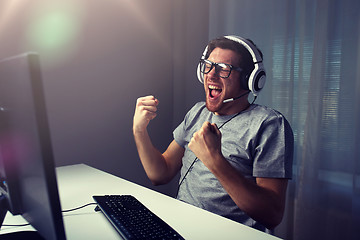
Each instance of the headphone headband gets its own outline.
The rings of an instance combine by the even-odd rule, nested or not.
[[[263,61],[260,55],[260,54],[253,44],[246,39],[237,36],[231,35],[227,35],[229,36],[223,36],[226,38],[235,42],[237,42],[244,46],[248,51],[251,54],[253,61],[254,64]]]
[[[251,55],[254,64],[254,68],[247,78],[247,85],[249,89],[255,96],[261,91],[265,84],[266,78],[265,68],[264,68],[263,64],[263,60],[257,48],[249,41],[245,39],[238,36],[230,35],[226,36],[224,36],[225,38],[238,43],[245,47]],[[199,81],[203,83],[203,79],[204,77],[200,70],[200,64],[199,62],[197,69],[197,76],[199,80]],[[208,51],[208,47],[207,45],[202,55],[201,59],[205,59],[206,56]]]

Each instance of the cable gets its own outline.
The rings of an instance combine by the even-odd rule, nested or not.
[[[62,213],[64,213],[78,210],[85,207],[92,205],[97,205],[97,203],[89,203],[87,204],[86,204],[82,206],[71,209],[66,210],[62,210]],[[27,224],[4,224],[1,226],[8,227],[19,227],[31,225],[30,223],[25,223]]]
[[[178,185],[177,193],[176,194],[176,198],[177,198],[179,191],[181,185],[192,168],[195,163],[197,162],[198,158],[196,157],[193,161],[190,166],[187,170],[183,177]],[[222,125],[219,126],[221,127],[218,127],[219,130],[227,123],[229,122],[236,117],[241,114],[244,110],[240,112],[233,116],[222,124]],[[250,105],[246,108],[244,109],[246,109],[252,104],[248,104]],[[253,102],[254,102],[256,98],[255,98]]]
[[[71,209],[66,210],[62,210],[63,213],[68,212],[69,212],[81,209],[82,208],[92,205],[97,205],[97,203],[90,203],[86,204],[82,206]]]

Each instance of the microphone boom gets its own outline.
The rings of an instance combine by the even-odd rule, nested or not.
[[[244,93],[241,95],[237,97],[233,98],[226,99],[222,102],[225,103],[231,102],[240,98],[250,93],[250,91],[249,91],[245,93]]]

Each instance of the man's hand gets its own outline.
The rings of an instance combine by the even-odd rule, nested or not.
[[[156,117],[157,107],[159,103],[158,99],[157,99],[153,96],[147,96],[145,97],[141,97],[137,99],[137,100],[134,117],[133,118],[133,130],[134,134],[140,132],[144,132],[146,129],[150,121],[154,119]]]
[[[194,134],[188,146],[193,153],[210,169],[215,166],[213,161],[219,156],[222,156],[221,147],[221,133],[217,127],[215,123],[212,124],[208,122],[204,122],[204,123],[200,130],[195,133]]]

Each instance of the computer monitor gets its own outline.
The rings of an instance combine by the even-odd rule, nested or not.
[[[0,228],[7,211],[15,215],[21,214],[37,231],[45,239],[65,239],[65,233],[60,203],[49,127],[46,110],[44,94],[38,54],[34,53],[27,53],[5,59],[0,61],[0,181]]]

